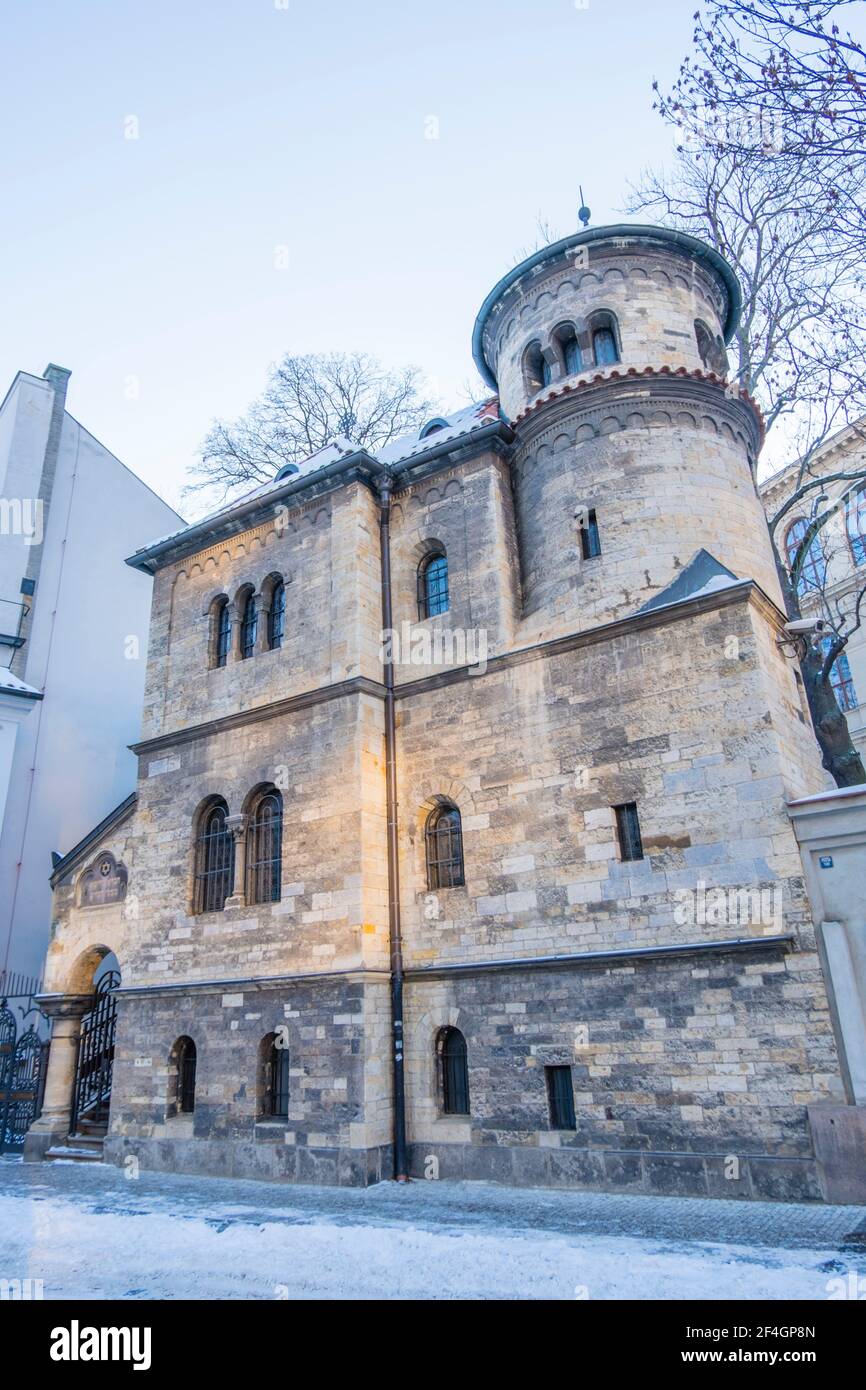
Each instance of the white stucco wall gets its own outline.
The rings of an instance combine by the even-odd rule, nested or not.
[[[9,969],[38,974],[49,938],[51,851],[66,852],[135,787],[135,761],[126,746],[139,735],[151,591],[149,579],[125,565],[124,558],[143,543],[178,526],[179,517],[69,415],[65,413],[33,604],[19,674],[45,697],[18,730],[8,799],[0,837],[0,953],[12,935]],[[0,415],[0,476],[5,496],[36,495],[53,399],[50,387],[36,378],[20,376]],[[28,559],[22,543],[1,536],[0,597],[17,597]]]

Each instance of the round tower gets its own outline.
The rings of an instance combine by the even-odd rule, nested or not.
[[[753,402],[728,383],[726,345],[736,329],[742,299],[735,275],[720,255],[694,237],[664,228],[622,225],[586,229],[541,250],[510,271],[489,294],[477,318],[473,339],[475,361],[484,379],[498,391],[502,410],[516,430],[513,465],[525,618],[534,616],[540,632],[566,624],[582,628],[629,615],[672,583],[700,550],[705,550],[738,579],[753,578],[778,603],[781,598],[763,511],[754,486],[753,471],[762,436],[761,418]]]

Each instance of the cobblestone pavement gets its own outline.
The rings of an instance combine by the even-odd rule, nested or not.
[[[200,1216],[211,1204],[216,1212],[230,1207],[232,1222],[302,1224],[321,1221],[342,1225],[422,1225],[430,1231],[506,1228],[513,1232],[630,1237],[655,1240],[724,1243],[778,1249],[844,1248],[853,1251],[862,1245],[866,1264],[866,1207],[616,1195],[587,1192],[508,1188],[490,1184],[415,1181],[405,1185],[388,1182],[366,1189],[302,1186],[146,1172],[132,1182],[121,1168],[102,1164],[62,1163],[25,1164],[8,1156],[0,1161],[0,1196],[74,1198],[82,1210],[146,1210],[158,1214]]]

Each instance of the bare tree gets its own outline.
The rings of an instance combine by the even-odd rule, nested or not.
[[[697,132],[711,124],[724,131],[725,142],[747,158],[770,148],[787,162],[813,161],[830,188],[848,166],[866,154],[866,57],[862,43],[843,25],[860,12],[859,0],[710,0],[694,15],[693,52],[684,61],[671,93],[658,95],[657,107],[666,119]]]
[[[866,246],[853,238],[837,239],[815,187],[804,178],[792,188],[781,165],[772,160],[752,161],[736,152],[709,147],[682,150],[671,172],[645,174],[638,188],[633,189],[629,209],[692,233],[715,247],[735,269],[743,291],[743,308],[734,344],[736,381],[761,403],[768,433],[783,423],[788,447],[804,457],[832,431],[866,411],[866,305],[863,292]]]
[[[861,577],[849,585],[838,586],[839,573],[852,569],[848,532],[850,516],[859,517],[855,499],[866,483],[866,469],[842,469],[799,482],[768,519],[787,615],[792,621],[807,615],[821,624],[818,630],[792,638],[824,764],[839,786],[855,785],[866,781],[862,760],[853,745],[845,715],[836,694],[833,677],[838,662],[852,638],[862,625],[866,586]],[[804,522],[799,535],[789,548],[778,544],[777,537],[783,536],[794,518]],[[857,523],[851,527],[857,544],[866,558],[866,539]],[[866,432],[856,427],[852,435],[866,444]],[[842,489],[832,498],[826,489],[840,485]]]
[[[769,519],[770,535],[788,617],[796,620],[818,600],[804,593],[800,575],[816,539],[839,514],[835,504],[814,515],[813,501],[831,481],[844,481],[856,490],[866,477],[866,468],[822,479],[815,470],[815,455],[828,435],[866,413],[866,314],[863,267],[866,263],[863,166],[853,158],[863,135],[862,49],[826,21],[848,2],[798,5],[784,0],[709,0],[708,19],[696,15],[695,52],[684,63],[671,95],[657,97],[656,108],[678,131],[677,156],[670,171],[645,174],[628,208],[683,229],[712,244],[733,265],[743,289],[744,303],[734,349],[733,382],[759,400],[769,433],[780,431],[799,464],[791,492],[777,515]],[[834,664],[860,624],[863,595],[858,593],[846,610],[820,601],[825,629],[820,642],[800,642],[801,671],[824,765],[840,786],[866,781],[866,775],[832,685]],[[805,507],[810,519],[807,533],[792,555],[780,553],[775,533],[783,518]]]
[[[238,421],[215,421],[201,447],[200,459],[186,492],[210,489],[224,498],[272,479],[281,465],[301,461],[339,435],[373,450],[423,425],[436,410],[436,403],[423,394],[420,372],[414,366],[391,372],[365,353],[287,355],[271,370],[265,390]]]

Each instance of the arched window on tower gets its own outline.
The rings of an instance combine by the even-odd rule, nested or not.
[[[444,1114],[465,1115],[470,1114],[467,1051],[464,1035],[457,1028],[447,1027],[440,1031],[437,1041],[437,1051],[439,1064],[441,1109]]]
[[[444,804],[435,808],[428,817],[425,829],[425,840],[428,889],[432,891],[464,885],[464,867],[461,818],[459,810],[451,804]]]
[[[447,612],[449,608],[449,585],[448,562],[446,553],[441,548],[424,557],[418,571],[418,599],[419,619],[425,619]]]
[[[259,793],[251,805],[248,817],[246,835],[246,902],[250,904],[278,902],[281,896],[282,822],[282,798],[280,792],[272,787]]]
[[[196,857],[194,910],[198,913],[222,911],[232,888],[234,869],[234,838],[227,826],[228,807],[222,799],[216,799],[206,807],[200,817],[196,842]]]
[[[249,591],[243,602],[241,621],[240,644],[240,654],[242,659],[247,659],[255,653],[258,627],[258,617],[256,599],[254,592]]]
[[[272,650],[278,649],[282,646],[284,634],[286,605],[286,591],[284,582],[280,579],[274,585],[271,595],[271,602],[268,617],[268,647]]]
[[[614,364],[620,361],[618,329],[614,315],[607,310],[595,312],[589,319],[589,328],[591,336],[592,356],[594,365],[601,366]]]
[[[567,376],[576,374],[583,370],[583,359],[574,324],[566,323],[555,328],[552,338],[561,361],[563,373]]]
[[[801,560],[797,585],[797,590],[800,595],[819,592],[823,588],[826,576],[826,562],[819,536],[815,534]],[[802,547],[802,543],[809,528],[809,523],[802,517],[795,520],[788,529],[785,540],[785,548],[789,566],[793,568]]]
[[[714,336],[708,326],[702,320],[694,320],[694,327],[698,352],[704,367],[708,370],[720,376],[726,376],[729,368],[728,360],[723,341],[720,336]]]
[[[529,396],[533,395],[542,389],[550,381],[549,366],[542,352],[541,345],[537,340],[530,343],[524,351],[522,364],[524,385],[526,391]]]

